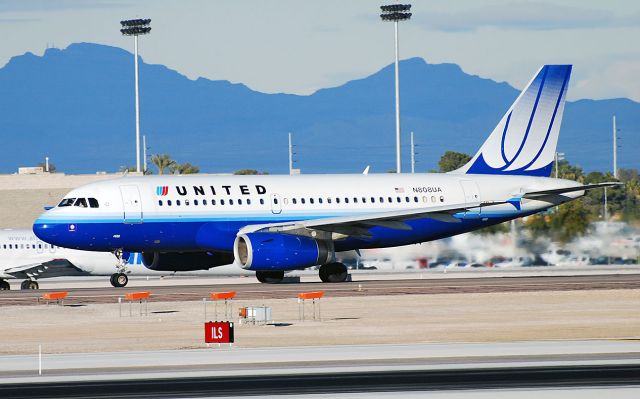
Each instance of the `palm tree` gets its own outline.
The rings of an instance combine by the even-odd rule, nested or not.
[[[170,155],[166,154],[156,154],[151,157],[152,162],[158,169],[158,174],[163,176],[165,169],[173,167],[177,163],[171,159]]]
[[[200,170],[198,166],[192,165],[192,164],[188,162],[181,164],[175,163],[169,167],[170,172],[173,174],[192,174],[199,173]]]

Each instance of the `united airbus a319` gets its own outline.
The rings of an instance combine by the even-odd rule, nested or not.
[[[460,234],[539,212],[583,196],[585,190],[614,184],[582,185],[574,181],[550,178],[571,70],[571,65],[546,65],[541,68],[506,113],[469,163],[451,173],[267,176],[156,176],[130,177],[89,184],[69,192],[58,206],[42,214],[33,225],[34,232],[42,240],[58,246],[94,251],[141,252],[144,264],[156,270],[194,270],[214,268],[233,261],[242,268],[255,271],[260,282],[281,282],[285,271],[319,266],[319,276],[323,282],[340,282],[347,278],[347,268],[336,260],[336,252],[414,244]]]

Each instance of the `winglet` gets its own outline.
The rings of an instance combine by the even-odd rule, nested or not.
[[[361,173],[364,175],[368,175],[370,167],[370,165],[367,165],[363,172]]]

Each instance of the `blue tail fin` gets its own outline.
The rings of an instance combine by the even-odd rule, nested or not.
[[[483,174],[500,174],[542,176],[550,175],[555,154],[564,107],[566,93],[572,67],[571,65],[544,65],[516,100],[470,162],[452,173]]]

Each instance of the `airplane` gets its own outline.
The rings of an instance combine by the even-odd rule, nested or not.
[[[65,276],[111,276],[110,284],[116,287],[125,287],[128,282],[128,275],[145,276],[165,276],[175,274],[167,271],[152,270],[142,265],[142,256],[138,253],[125,254],[125,261],[128,267],[126,273],[113,273],[116,269],[117,259],[112,252],[98,252],[69,249],[49,244],[38,239],[30,229],[5,229],[0,231],[0,290],[10,290],[10,285],[7,279],[23,279],[20,289],[39,289],[38,279]],[[189,274],[199,276],[248,274],[232,265],[219,267],[211,271],[200,271]],[[174,273],[180,275],[189,273]]]
[[[141,252],[144,264],[160,271],[172,264],[183,270],[213,268],[233,261],[243,269],[255,271],[258,281],[266,283],[280,283],[286,271],[318,266],[322,282],[340,282],[348,279],[348,271],[344,264],[336,261],[336,252],[408,245],[456,235],[536,213],[583,196],[586,190],[619,184],[615,182],[587,185],[568,180],[550,178],[572,65],[544,65],[536,74],[505,114],[473,158],[459,169],[448,173],[224,176],[184,175],[128,177],[85,185],[69,192],[57,206],[43,213],[33,224],[34,233],[42,240],[57,246],[94,251],[113,251],[118,257],[127,252]]]

